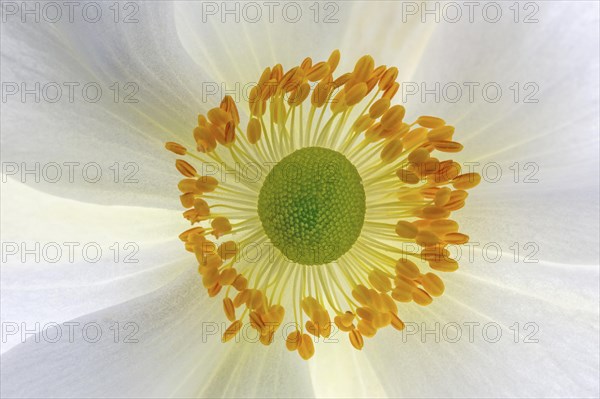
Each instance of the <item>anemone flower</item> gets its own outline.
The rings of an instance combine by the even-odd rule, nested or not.
[[[2,30],[2,397],[424,397],[599,396],[598,152],[598,3],[444,3],[342,2],[288,3],[150,2],[58,4],[4,2]]]

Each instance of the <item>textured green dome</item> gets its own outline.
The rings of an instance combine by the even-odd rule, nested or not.
[[[317,147],[308,147],[296,151],[282,159],[269,173],[260,191],[258,203],[258,213],[264,229],[271,242],[290,260],[304,265],[316,265],[325,264],[336,260],[350,249],[360,234],[364,222],[365,210],[365,194],[361,178],[353,164],[341,153],[328,149]]]

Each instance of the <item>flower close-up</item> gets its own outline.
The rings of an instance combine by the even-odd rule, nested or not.
[[[0,11],[0,154],[1,158],[0,391],[1,398],[56,398],[406,398],[598,398],[600,394],[600,4],[594,1],[428,2],[372,0],[334,1],[18,1],[2,0]]]
[[[451,212],[463,208],[468,190],[482,180],[476,172],[461,174],[461,165],[450,159],[441,161],[433,155],[459,152],[463,145],[453,140],[455,128],[436,116],[421,116],[408,124],[404,119],[406,111],[402,105],[390,105],[399,90],[397,67],[376,66],[369,54],[358,59],[353,71],[333,76],[341,58],[336,49],[327,60],[313,64],[311,57],[285,72],[281,64],[266,68],[250,92],[248,106],[250,117],[243,132],[237,107],[230,96],[224,97],[220,105],[199,116],[193,134],[197,150],[190,152],[178,143],[168,142],[165,148],[200,164],[205,171],[210,164],[211,175],[199,175],[196,167],[179,158],[175,167],[185,177],[178,186],[185,211],[183,216],[196,226],[179,235],[188,250],[195,253],[203,284],[212,298],[226,287],[223,309],[231,324],[223,333],[223,342],[232,339],[242,330],[246,316],[264,344],[270,344],[285,318],[286,309],[294,311],[293,330],[285,337],[288,350],[297,350],[303,359],[311,358],[315,350],[311,336],[329,338],[332,325],[347,333],[352,347],[361,350],[366,337],[373,337],[379,329],[390,325],[401,331],[405,326],[398,314],[398,302],[414,302],[425,307],[444,292],[444,282],[434,271],[453,272],[459,267],[445,246],[449,244],[465,244],[469,239],[449,217]],[[220,181],[211,174],[227,172],[231,177]],[[423,261],[421,268],[412,260]]]

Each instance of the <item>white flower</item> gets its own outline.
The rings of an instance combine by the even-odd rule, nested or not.
[[[486,2],[474,10],[472,24],[465,5],[458,23],[443,2],[439,24],[421,8],[424,3],[362,2],[316,3],[297,3],[303,13],[297,23],[292,9],[275,8],[271,23],[266,5],[258,3],[263,16],[253,24],[254,12],[240,2],[240,22],[222,10],[223,3],[160,2],[118,3],[119,14],[101,2],[102,17],[94,24],[82,17],[80,5],[70,23],[64,7],[62,19],[53,24],[51,10],[40,5],[41,22],[22,21],[21,3],[3,3],[2,44],[2,142],[2,395],[8,397],[166,397],[406,396],[411,397],[599,396],[598,302],[598,4],[518,3],[518,23],[512,4],[499,3],[503,16],[494,24],[492,9],[483,17]],[[455,125],[465,147],[461,162],[476,161],[485,179],[458,216],[473,241],[481,244],[457,272],[445,275],[446,294],[427,308],[409,307],[414,320],[404,333],[383,330],[358,353],[346,343],[320,344],[314,357],[306,363],[277,344],[266,347],[251,343],[223,344],[211,328],[224,322],[220,302],[209,299],[198,278],[195,262],[182,248],[176,235],[186,227],[180,215],[172,155],[163,150],[164,141],[188,141],[198,115],[217,105],[223,95],[221,81],[229,88],[255,81],[266,66],[282,63],[286,68],[299,64],[306,55],[321,61],[335,48],[341,48],[343,70],[350,70],[358,57],[370,53],[377,63],[397,67],[407,90],[397,98],[412,116],[435,114]],[[22,244],[63,250],[61,259],[52,264],[52,253],[24,254]],[[102,88],[101,100],[93,104],[82,90],[88,82]],[[103,252],[96,264],[80,249],[91,242]],[[104,175],[96,182],[81,170],[94,162]],[[40,102],[22,90],[40,82]],[[40,165],[40,183],[22,170]],[[440,81],[440,101],[423,91],[434,87]],[[64,174],[56,183],[50,174],[54,162]],[[51,102],[55,82],[63,89],[60,101]],[[71,183],[65,163],[78,162]],[[76,82],[72,103],[65,82]],[[68,242],[76,242],[73,262],[68,256]],[[496,86],[503,90],[498,103],[491,98]],[[52,343],[59,323],[61,328],[63,337]],[[138,103],[122,103],[130,92]],[[455,102],[454,91],[458,85],[463,95]],[[537,23],[523,23],[531,12]],[[123,23],[129,14],[138,23]],[[104,334],[94,344],[95,330]],[[124,262],[128,254],[139,263]],[[503,255],[493,262],[498,247]],[[458,325],[463,335],[454,337]]]

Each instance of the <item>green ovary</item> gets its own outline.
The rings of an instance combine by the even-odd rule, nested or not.
[[[258,213],[264,229],[271,242],[291,261],[306,265],[320,265],[335,261],[350,249],[356,241],[363,226],[365,214],[365,193],[359,173],[351,162],[339,152],[319,147],[310,147],[298,150],[283,158],[268,174],[259,194],[258,205]]]

